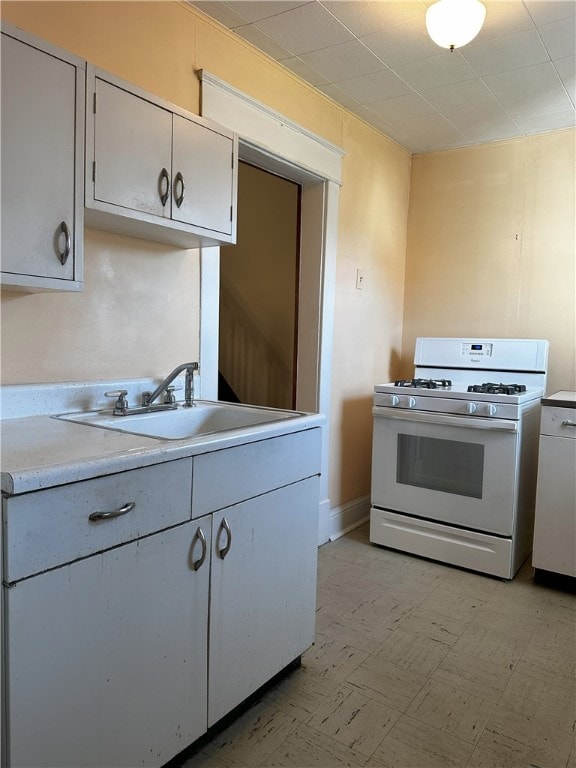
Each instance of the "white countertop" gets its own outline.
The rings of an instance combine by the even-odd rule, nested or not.
[[[49,416],[34,416],[10,419],[1,421],[1,491],[6,494],[18,494],[129,470],[278,436],[321,425],[326,421],[321,415],[308,415],[292,419],[181,440],[164,440],[139,436],[55,419]]]
[[[316,413],[233,430],[177,440],[166,440],[129,434],[53,418],[54,413],[63,412],[62,401],[58,402],[56,411],[52,408],[52,413],[39,414],[36,407],[34,415],[25,415],[5,396],[3,404],[3,416],[6,402],[10,404],[12,418],[5,418],[0,421],[1,475],[1,491],[5,494],[13,495],[152,465],[158,463],[231,447],[324,425],[325,417]],[[89,408],[94,406],[94,398],[85,401]],[[81,391],[84,398],[86,390],[84,383]],[[29,387],[26,393],[29,402]],[[11,399],[14,393],[8,392]]]

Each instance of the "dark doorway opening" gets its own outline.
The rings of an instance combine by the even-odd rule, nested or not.
[[[271,407],[295,409],[297,372],[301,185],[240,161],[238,183],[238,236],[236,245],[221,247],[220,254],[219,364],[219,399]]]

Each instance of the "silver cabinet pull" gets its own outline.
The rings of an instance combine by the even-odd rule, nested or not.
[[[128,502],[121,507],[115,510],[107,511],[100,511],[89,514],[89,519],[92,521],[96,521],[112,519],[126,514],[134,509],[137,504],[134,502]]]
[[[228,553],[230,549],[232,541],[232,536],[230,528],[227,519],[223,518],[220,525],[218,533],[217,540],[218,556],[222,559],[224,559]],[[219,548],[220,538],[223,531],[226,533],[227,540],[226,544],[223,548]]]
[[[563,426],[576,427],[576,422],[574,422],[569,420],[565,420],[561,422]]]
[[[65,221],[62,221],[59,228],[60,233],[64,234],[65,238],[65,246],[63,251],[59,253],[59,257],[60,261],[63,266],[65,265],[67,261],[71,251],[71,234],[69,229]]]
[[[166,169],[167,168],[163,168],[160,174],[158,184],[160,200],[161,200],[162,206],[165,206],[168,200],[170,193],[170,181],[168,173]]]
[[[181,172],[178,172],[175,177],[174,186],[174,196],[176,205],[179,209],[184,201],[185,191],[185,186],[183,176]],[[182,187],[179,196],[177,193],[178,186]]]
[[[191,549],[191,553],[193,552],[196,542],[200,540],[202,547],[202,552],[200,557],[197,561],[192,559],[192,565],[195,571],[198,571],[203,564],[205,560],[207,552],[207,545],[206,538],[201,528],[199,526],[193,538]]]

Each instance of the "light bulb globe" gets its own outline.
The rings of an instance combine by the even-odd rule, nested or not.
[[[431,39],[438,45],[444,48],[455,49],[467,44],[476,37],[483,25],[486,14],[486,8],[480,0],[439,0],[427,9],[426,16],[426,26]]]

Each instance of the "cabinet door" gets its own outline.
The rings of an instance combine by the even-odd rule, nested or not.
[[[94,180],[94,199],[138,212],[170,218],[170,199],[169,178],[161,178],[163,172],[169,177],[171,166],[172,114],[159,106],[103,80],[96,78],[94,140],[95,169],[93,174]],[[167,189],[167,194],[164,203],[162,196]]]
[[[83,137],[83,110],[78,102],[84,92],[82,73],[73,64],[3,33],[1,51],[1,106],[2,118],[1,149],[2,259],[3,283],[41,288],[79,289],[65,282],[81,279],[82,209],[78,195],[81,191],[80,176],[83,172],[82,151],[78,151],[78,140]],[[19,280],[18,275],[29,276],[28,280]]]
[[[210,545],[210,523],[195,521],[20,582],[6,591],[8,615],[7,638],[7,679],[10,701],[8,736],[10,765],[14,768],[27,766],[61,768],[160,766],[206,731],[206,670],[209,573],[209,547],[204,564],[196,571],[192,562],[199,559],[203,548],[196,532],[200,526]]]
[[[175,114],[173,125],[173,158],[172,175],[173,181],[172,218],[181,222],[228,235],[232,234],[233,189],[233,139],[209,128]]]
[[[540,440],[533,550],[532,563],[534,567],[570,576],[576,576],[576,485],[574,477],[574,470],[576,466],[576,438],[541,435]],[[550,409],[544,408],[543,413]]]
[[[209,658],[209,725],[213,724],[306,650],[313,642],[315,622],[317,539],[318,531],[319,478],[313,477],[220,511],[213,516],[213,539]]]

